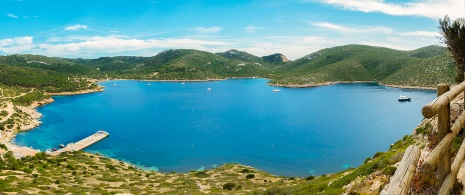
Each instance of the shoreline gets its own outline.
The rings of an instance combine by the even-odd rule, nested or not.
[[[374,81],[330,81],[328,82],[317,83],[299,84],[273,84],[267,81],[266,85],[271,86],[275,86],[289,88],[307,88],[327,86],[337,84],[353,84],[372,83],[376,83],[380,85],[395,88],[407,89],[430,90],[436,90],[436,87],[429,87],[413,86],[401,85],[385,84],[380,82]],[[263,77],[226,77],[228,78],[216,79],[196,79],[188,80],[190,79],[184,80],[159,80],[137,79],[106,79],[95,81],[98,82],[115,81],[122,80],[122,81],[126,80],[154,82],[201,82],[218,81],[222,81],[230,79],[253,79],[260,78],[267,79],[271,81],[271,79]],[[65,91],[62,95],[67,95]],[[72,95],[78,95],[76,94],[69,94]],[[91,93],[93,92],[88,92]]]
[[[43,123],[39,120],[42,116],[42,113],[38,112],[35,108],[48,104],[53,103],[54,99],[51,97],[40,101],[36,101],[32,102],[30,106],[23,106],[15,105],[11,102],[7,101],[7,104],[10,103],[15,107],[22,113],[25,114],[26,119],[24,120],[16,126],[18,128],[13,128],[12,130],[8,130],[0,132],[0,143],[5,144],[9,150],[13,152],[15,156],[19,157],[31,155],[32,156],[41,151],[34,149],[31,147],[18,145],[12,142],[12,139],[19,133],[28,131],[33,129],[37,127]],[[75,92],[51,93],[45,93],[48,95],[61,96],[65,96],[85,94],[104,91],[104,86],[99,86],[95,89],[91,89],[83,90]],[[12,115],[18,112],[18,111],[13,110]]]
[[[275,86],[289,88],[306,88],[319,87],[332,85],[337,84],[361,84],[365,83],[367,84],[372,83],[376,83],[383,86],[395,88],[408,89],[427,90],[436,90],[436,88],[432,87],[409,86],[403,85],[396,85],[386,84],[374,81],[333,81],[331,82],[315,83],[307,84],[295,85],[277,84],[267,83],[267,85],[271,86]]]

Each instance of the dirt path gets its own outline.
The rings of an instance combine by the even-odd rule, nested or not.
[[[4,109],[1,110],[6,110],[8,113],[8,115],[4,117],[0,120],[0,123],[4,122],[10,118],[13,115],[14,111],[14,107],[13,109],[14,105],[10,102],[6,102],[7,107]]]

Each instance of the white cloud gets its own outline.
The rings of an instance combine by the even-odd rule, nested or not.
[[[448,15],[453,19],[463,16],[463,8],[464,6],[463,1],[455,0],[417,0],[408,2],[398,3],[389,3],[384,0],[307,0],[309,1],[318,2],[335,6],[343,9],[350,10],[365,12],[378,12],[390,15],[403,16],[418,16],[430,18],[436,20],[442,18],[446,15]]]
[[[341,25],[325,22],[312,22],[311,25],[318,27],[329,29],[344,33],[392,33],[393,31],[391,28],[379,26],[353,26],[349,27]]]
[[[23,37],[17,37],[9,39],[1,39],[0,42],[0,51],[4,52],[5,53],[19,53],[29,51],[35,47],[32,43],[33,41],[33,37],[27,36]]]
[[[399,35],[408,36],[414,36],[431,37],[438,37],[441,35],[437,32],[425,31],[415,31],[411,32],[398,33]]]
[[[88,26],[79,24],[77,25],[69,26],[65,28],[65,30],[70,31],[74,31],[82,29],[88,29]]]
[[[250,25],[248,26],[247,26],[243,29],[247,32],[250,33],[254,33],[258,30],[262,29],[262,27],[258,27],[254,25]]]
[[[7,16],[11,18],[18,18],[18,16],[14,14],[10,13],[8,13]]]
[[[220,27],[199,27],[191,29],[195,31],[196,31],[196,32],[204,34],[217,33],[221,31],[223,29]]]
[[[196,49],[204,49],[210,46],[219,46],[228,45],[229,43],[221,41],[209,41],[185,38],[183,39],[150,39],[146,40],[136,39],[127,39],[115,37],[103,37],[98,36],[94,37],[88,37],[86,41],[72,43],[58,44],[52,44],[48,43],[39,45],[39,50],[43,53],[50,55],[51,54],[60,56],[90,54],[97,52],[116,53],[120,52],[137,51],[149,49],[175,48]]]
[[[15,42],[19,45],[27,45],[32,43],[33,39],[33,37],[27,36],[23,37],[18,37],[14,38]]]

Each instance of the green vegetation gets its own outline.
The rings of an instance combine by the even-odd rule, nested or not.
[[[77,91],[94,87],[89,84],[85,78],[104,79],[108,78],[162,80],[198,80],[219,79],[241,77],[264,77],[273,79],[273,83],[292,86],[307,85],[317,85],[329,82],[350,82],[355,81],[378,82],[385,84],[424,87],[432,87],[439,83],[452,83],[455,72],[454,63],[445,47],[430,46],[410,51],[402,51],[379,47],[360,45],[347,45],[320,50],[294,61],[288,61],[284,55],[280,54],[258,57],[243,51],[231,50],[215,54],[198,50],[184,49],[166,50],[152,57],[119,56],[115,57],[104,57],[96,59],[76,59],[56,58],[34,55],[20,55],[0,56],[0,85],[25,87],[38,89],[47,92],[66,92]]]
[[[444,47],[431,46],[411,51],[402,51],[378,47],[359,45],[347,45],[321,50],[286,64],[280,68],[280,75],[274,78],[274,82],[278,82],[285,85],[309,85],[330,82],[350,82],[355,81],[380,82],[384,84],[425,87],[431,87],[441,83],[453,83],[454,67],[453,62],[448,58],[448,54]]]
[[[284,177],[277,177],[252,168],[236,164],[227,164],[212,170],[200,171],[194,171],[182,174],[174,173],[163,173],[139,170],[123,162],[81,152],[64,153],[57,157],[52,157],[40,152],[34,156],[15,159],[11,152],[7,152],[0,160],[0,191],[4,192],[36,194],[114,194],[118,193],[147,194],[201,194],[205,193],[218,194],[243,194],[259,188],[263,188],[295,185],[304,181],[297,179],[291,181]],[[245,168],[255,173],[254,179],[245,179],[245,173],[241,173]]]
[[[444,18],[439,20],[439,26],[440,32],[442,36],[441,41],[447,45],[447,49],[451,52],[456,65],[457,75],[456,81],[460,82],[464,80],[465,64],[465,18],[459,18],[453,21],[446,15]]]

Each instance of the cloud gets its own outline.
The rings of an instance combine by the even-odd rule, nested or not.
[[[11,18],[18,18],[18,16],[14,14],[10,13],[8,13],[7,16]]]
[[[217,33],[221,31],[224,28],[218,27],[196,27],[198,28],[194,28],[191,30],[198,32],[198,33],[207,34]]]
[[[414,36],[431,37],[438,37],[441,35],[437,32],[425,31],[414,31],[412,32],[398,33],[399,35],[406,36]]]
[[[17,37],[9,39],[1,39],[0,42],[0,47],[15,45],[27,45],[32,43],[33,39],[33,37],[27,36],[23,37]]]
[[[310,24],[314,26],[332,30],[344,33],[392,33],[393,31],[391,28],[379,26],[355,26],[349,27],[341,25],[325,22],[311,22]]]
[[[243,29],[247,32],[250,33],[254,33],[258,30],[263,29],[260,27],[258,27],[254,25],[250,25],[248,26],[247,26]]]
[[[65,28],[65,30],[70,31],[74,31],[82,29],[88,29],[88,26],[79,24],[77,25],[69,26]]]
[[[53,44],[47,43],[39,45],[39,49],[42,53],[62,56],[91,54],[95,52],[117,53],[120,52],[137,51],[149,49],[180,48],[191,49],[204,49],[210,46],[217,46],[228,45],[228,42],[218,41],[209,41],[185,38],[175,39],[150,39],[146,40],[121,38],[117,37],[103,37],[98,36],[94,37],[88,37],[87,41],[59,44]]]
[[[33,42],[33,37],[27,36],[23,37],[17,37],[9,39],[1,39],[0,42],[0,51],[4,52],[5,53],[19,53],[29,51],[35,47],[36,46],[32,44]]]
[[[458,0],[417,0],[408,2],[398,3],[389,3],[384,0],[307,0],[313,2],[317,2],[334,6],[342,9],[349,10],[365,12],[378,12],[390,15],[401,16],[418,16],[430,18],[436,20],[442,18],[446,15],[448,15],[453,19],[457,18],[462,16],[463,10],[463,2]]]

